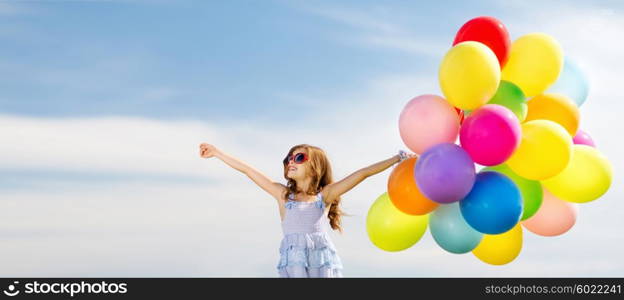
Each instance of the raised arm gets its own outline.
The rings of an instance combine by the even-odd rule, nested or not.
[[[323,190],[323,197],[327,203],[333,203],[334,200],[354,187],[368,177],[380,173],[401,160],[400,154],[358,170],[350,175],[341,180],[326,186]]]
[[[200,156],[203,158],[217,157],[232,168],[243,173],[259,186],[261,188],[278,200],[280,200],[286,189],[285,186],[272,180],[261,172],[244,162],[220,150],[213,145],[205,143],[201,143],[200,146]]]

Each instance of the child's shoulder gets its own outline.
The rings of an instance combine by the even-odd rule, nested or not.
[[[321,188],[321,190],[318,194],[318,195],[324,203],[326,207],[327,206],[330,204],[331,204],[331,199],[329,199],[329,190],[326,185],[325,187]]]
[[[278,200],[282,202],[287,200],[290,194],[290,191],[289,191],[287,186],[283,184],[279,183],[275,183],[275,187],[276,185],[279,189],[279,191],[278,195],[273,194],[277,199]]]

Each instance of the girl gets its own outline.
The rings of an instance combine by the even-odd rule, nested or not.
[[[202,143],[200,147],[200,156],[204,158],[217,157],[231,167],[245,174],[260,187],[277,200],[283,233],[280,249],[280,259],[277,267],[280,277],[342,277],[342,263],[327,232],[327,224],[333,229],[342,232],[341,223],[342,212],[340,208],[341,196],[368,177],[383,171],[396,163],[413,156],[401,151],[397,155],[359,170],[337,182],[333,182],[331,166],[325,152],[320,148],[305,144],[297,145],[291,148],[283,161],[283,174],[287,181],[286,185],[275,182],[254,168],[210,144]]]

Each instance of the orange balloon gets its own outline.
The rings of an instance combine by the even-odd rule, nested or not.
[[[528,108],[528,113],[524,122],[528,121],[540,119],[553,121],[563,126],[572,137],[576,135],[579,126],[580,114],[577,105],[569,98],[561,94],[551,93],[553,94],[541,94],[534,97],[527,102]]]
[[[396,208],[407,214],[414,215],[424,215],[434,210],[439,204],[431,200],[424,196],[417,186],[414,175],[414,169],[417,161],[417,157],[413,157],[405,160],[394,168],[389,177],[387,189],[390,199]]]

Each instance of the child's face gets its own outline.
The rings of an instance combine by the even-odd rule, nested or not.
[[[307,165],[310,161],[306,161],[304,162],[299,164],[294,161],[294,159],[292,159],[288,162],[287,167],[287,177],[292,179],[295,180],[301,180],[305,178]],[[304,153],[307,157],[308,153],[305,149],[296,149],[292,154],[294,158],[294,156],[299,153]]]

